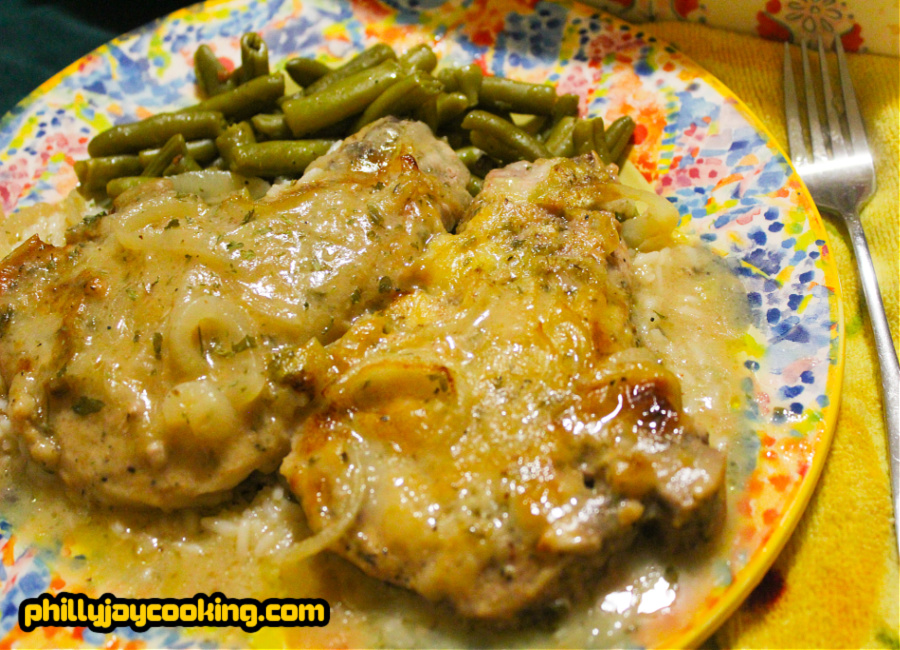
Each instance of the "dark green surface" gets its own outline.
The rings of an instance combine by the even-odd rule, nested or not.
[[[116,36],[132,30],[193,2],[186,0],[130,0],[0,0],[0,115],[5,113],[47,79],[79,58]]]

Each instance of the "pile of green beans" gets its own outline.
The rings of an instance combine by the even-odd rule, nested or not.
[[[334,69],[317,60],[297,57],[285,62],[283,72],[271,72],[266,42],[256,33],[246,33],[241,39],[241,65],[229,73],[206,44],[195,50],[195,74],[204,100],[178,111],[159,114],[138,122],[116,126],[93,137],[88,146],[89,159],[77,162],[75,168],[82,192],[95,197],[114,197],[129,188],[157,177],[212,168],[265,178],[300,177],[308,164],[327,151],[337,139],[347,137],[371,122],[388,115],[421,120],[452,146],[474,176],[469,190],[476,194],[485,175],[493,168],[517,161],[551,157],[569,157],[594,151],[602,162],[622,165],[636,123],[626,115],[606,126],[601,118],[579,119],[577,95],[558,95],[554,87],[485,75],[477,64],[438,68],[438,58],[430,47],[422,43],[399,55],[388,44],[375,44]],[[294,88],[288,93],[286,74]]]

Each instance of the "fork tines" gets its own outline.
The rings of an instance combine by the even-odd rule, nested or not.
[[[845,135],[831,85],[826,54],[822,39],[818,37],[817,41],[822,87],[822,95],[827,123],[827,129],[822,127],[813,77],[811,72],[807,44],[801,41],[801,54],[804,83],[804,91],[811,149],[806,144],[790,52],[789,44],[785,43],[784,75],[785,81],[785,106],[789,144],[793,161],[799,166],[826,160],[832,157],[843,157],[851,155],[868,155],[868,147],[862,120],[847,66],[845,54],[839,37],[834,39],[834,47],[836,54],[844,115],[847,131]]]

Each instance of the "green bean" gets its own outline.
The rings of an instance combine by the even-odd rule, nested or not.
[[[177,157],[163,172],[162,176],[170,176],[188,172],[201,171],[202,167],[198,164],[196,160],[188,154],[185,154]]]
[[[195,159],[198,163],[205,164],[209,163],[217,157],[218,153],[214,139],[204,139],[185,142],[186,150],[188,155]],[[142,150],[139,155],[142,165],[146,168],[152,159],[160,152],[159,148]]]
[[[610,147],[623,135],[630,137],[635,125],[634,120],[629,116],[622,116],[613,121],[606,130],[606,135],[607,143]]]
[[[633,119],[629,116],[624,116],[615,120],[609,127],[606,132],[607,145],[609,147],[611,160],[621,167],[623,162],[622,157],[634,131],[635,123]]]
[[[432,49],[426,44],[420,44],[411,48],[398,58],[402,67],[408,71],[412,72],[418,70],[431,73],[437,65],[437,58]]]
[[[518,125],[523,131],[541,140],[540,135],[549,120],[549,116],[541,115],[533,115],[535,116],[530,116],[524,121],[519,123]]]
[[[138,175],[144,170],[137,155],[115,155],[104,157],[97,157],[75,162],[74,168],[79,181],[79,185],[82,190],[88,192],[103,190],[110,180],[122,176],[131,176]]]
[[[289,95],[283,95],[276,100],[276,104],[279,110],[283,103],[291,99],[296,99],[304,96],[305,94],[301,88],[300,90]]]
[[[463,114],[469,106],[469,101],[466,95],[461,92],[454,92],[452,93],[442,93],[438,95],[436,102],[437,117],[436,118],[437,126],[440,127]]]
[[[439,125],[438,120],[438,115],[437,102],[439,95],[428,98],[416,108],[412,111],[412,117],[416,120],[422,122],[428,126],[432,133],[437,134]]]
[[[606,141],[602,117],[587,119],[578,119],[573,132],[574,148],[575,155],[583,155],[592,152],[596,152],[600,160],[605,164],[611,163],[611,156]]]
[[[474,130],[470,132],[470,138],[473,145],[495,160],[503,164],[507,164],[519,161],[524,159],[520,152],[485,131]]]
[[[248,32],[243,35],[240,41],[242,65],[241,66],[241,83],[245,83],[258,77],[269,75],[269,64],[268,49],[265,42],[258,33],[252,32]]]
[[[201,169],[202,165],[267,177],[302,174],[310,162],[327,151],[335,138],[343,138],[385,115],[410,116],[423,122],[452,146],[472,173],[471,192],[479,190],[484,176],[497,164],[556,156],[568,156],[595,151],[601,160],[621,164],[635,125],[630,117],[619,118],[606,129],[601,118],[578,119],[579,96],[572,94],[558,96],[553,86],[485,76],[478,63],[436,69],[438,57],[428,44],[417,44],[399,55],[389,46],[379,42],[334,69],[313,59],[295,57],[284,64],[284,71],[302,90],[285,96],[285,76],[271,73],[267,43],[254,31],[241,36],[241,65],[229,75],[211,48],[202,44],[194,53],[195,75],[206,100],[174,113],[164,113],[133,124],[120,125],[96,136],[87,146],[92,159],[75,164],[82,192],[106,190],[111,197],[151,176],[166,175]]]
[[[330,72],[319,79],[304,90],[307,95],[313,95],[345,79],[365,70],[376,67],[390,60],[396,60],[396,54],[391,47],[380,42],[354,57],[344,65]]]
[[[457,119],[449,127],[445,125],[441,130],[441,135],[447,142],[450,147],[454,149],[462,148],[473,144],[470,136],[472,132],[461,129],[461,119]]]
[[[251,145],[257,144],[251,127],[248,122],[241,122],[229,126],[216,140],[216,145],[221,155],[229,169],[236,165],[236,160],[239,155],[239,151]]]
[[[253,79],[231,90],[222,93],[182,110],[185,114],[198,111],[217,111],[230,120],[235,121],[246,119],[255,114],[274,108],[278,98],[284,94],[285,81],[283,75],[279,73],[254,78]]]
[[[435,77],[442,83],[446,92],[455,92],[460,90],[458,71],[459,73],[459,67],[445,67],[447,68],[442,68],[435,73]]]
[[[474,176],[484,177],[490,170],[494,168],[494,164],[486,153],[476,146],[468,146],[455,150],[458,157]]]
[[[483,156],[483,152],[475,146],[468,146],[456,150],[456,154],[462,163],[471,169],[472,166]]]
[[[387,88],[367,107],[357,121],[353,130],[357,131],[367,124],[387,115],[401,116],[406,115],[432,98],[436,97],[442,88],[442,84],[425,72],[418,71],[398,81]]]
[[[326,153],[336,141],[328,139],[317,139],[313,140],[270,141],[237,147],[231,151],[232,161],[230,167],[231,171],[247,176],[275,177],[280,176],[294,176],[302,174],[309,164]]]
[[[483,79],[478,97],[479,106],[492,111],[509,111],[515,113],[551,115],[557,99],[556,90],[551,86],[522,82],[508,79],[488,76]]]
[[[179,156],[183,157],[187,154],[186,143],[183,135],[179,133],[172,136],[166,143],[150,161],[143,171],[141,175],[148,177],[158,177],[163,175],[163,173],[173,162]]]
[[[480,91],[483,85],[484,78],[482,70],[477,64],[471,63],[457,70],[457,77],[459,81],[459,90],[467,97],[470,108],[478,105],[480,97]]]
[[[226,125],[222,113],[208,110],[197,110],[192,112],[162,113],[139,122],[115,126],[95,136],[88,145],[88,153],[93,157],[97,157],[136,153],[144,149],[159,147],[163,146],[171,136],[180,133],[188,140],[217,137]]]
[[[323,139],[288,141],[272,141],[257,143],[247,121],[230,126],[217,140],[217,144],[230,171],[248,176],[260,176],[273,177],[283,175],[300,175],[308,164],[328,151],[335,140]]]
[[[591,120],[592,128],[592,134],[593,148],[603,164],[608,164],[612,161],[609,149],[606,142],[603,118],[597,117]]]
[[[575,124],[573,131],[573,137],[574,155],[582,155],[593,151],[593,125],[589,119],[578,119]]]
[[[388,60],[373,68],[362,70],[330,85],[325,89],[310,95],[285,102],[282,106],[287,124],[295,137],[311,134],[353,115],[360,113],[386,89],[400,78],[403,70],[396,61]]]
[[[577,116],[578,112],[580,99],[577,95],[571,94],[567,94],[558,97],[553,105],[552,114],[555,121],[565,116]]]
[[[482,131],[494,137],[517,152],[521,159],[532,160],[550,157],[550,153],[542,143],[512,123],[488,112],[480,110],[473,110],[468,113],[462,123],[464,129]]]
[[[575,128],[576,118],[571,116],[563,116],[550,131],[546,140],[545,145],[552,155],[558,157],[571,157],[574,153],[573,133]]]
[[[479,93],[483,80],[483,74],[481,68],[477,64],[473,63],[462,67],[451,67],[443,68],[436,73],[436,77],[443,83],[447,93],[461,92],[466,96],[469,108],[476,106],[479,100]]]
[[[296,57],[288,61],[285,65],[285,70],[293,80],[302,87],[306,87],[314,83],[331,72],[331,69],[325,64],[319,61],[312,59]]]
[[[253,116],[251,120],[255,132],[264,136],[270,140],[280,140],[292,138],[292,134],[285,121],[283,114],[265,114],[261,113]]]
[[[218,59],[210,47],[204,44],[198,47],[194,56],[194,67],[197,80],[207,97],[211,97],[230,88],[232,84],[228,83],[228,72]]]
[[[106,193],[112,200],[129,189],[149,182],[153,182],[159,179],[154,177],[140,176],[125,176],[116,178],[110,180],[105,187]]]
[[[313,139],[342,139],[352,134],[351,129],[356,120],[355,116],[352,115],[344,119],[329,126],[320,129],[313,133],[306,135]]]

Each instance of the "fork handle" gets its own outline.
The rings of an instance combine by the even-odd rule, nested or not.
[[[888,439],[889,463],[895,532],[897,539],[898,554],[900,554],[900,367],[893,343],[866,238],[858,215],[855,211],[844,215],[854,250],[864,295],[867,304],[874,335],[882,382],[885,425]]]

